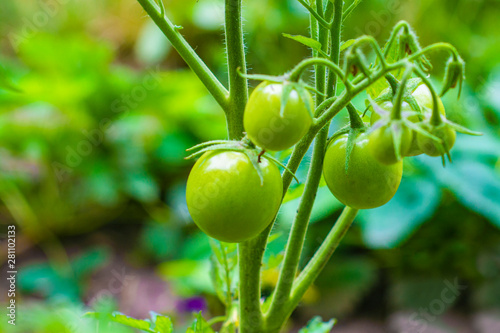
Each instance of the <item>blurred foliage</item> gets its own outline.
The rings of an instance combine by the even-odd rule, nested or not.
[[[83,306],[89,277],[111,258],[108,249],[90,247],[86,240],[96,234],[122,232],[127,235],[125,251],[127,260],[137,266],[153,266],[157,274],[170,284],[179,299],[202,295],[207,298],[211,314],[221,314],[221,304],[214,295],[235,294],[234,247],[217,244],[212,258],[210,241],[194,227],[185,206],[185,180],[192,162],[184,161],[185,149],[202,141],[225,138],[225,123],[221,110],[155,26],[147,18],[134,0],[115,0],[60,3],[54,0],[43,2],[0,2],[0,85],[18,88],[20,92],[0,90],[0,223],[20,225],[25,246],[21,250],[23,274],[18,277],[24,300],[41,296],[48,304],[31,303],[17,332],[31,332],[35,324],[40,332],[70,332],[68,317],[57,315],[64,308],[78,317],[85,312]],[[453,152],[454,163],[443,169],[438,160],[422,157],[406,159],[404,179],[395,198],[384,207],[363,212],[338,253],[303,300],[301,311],[326,318],[342,318],[367,308],[383,316],[395,309],[415,308],[427,304],[442,290],[444,281],[457,279],[468,286],[454,306],[477,309],[499,308],[500,270],[500,99],[497,93],[500,87],[500,36],[497,32],[500,2],[496,0],[397,1],[365,0],[345,22],[344,40],[371,33],[383,44],[393,24],[404,18],[414,26],[423,45],[443,40],[455,44],[467,63],[467,82],[460,101],[452,91],[443,99],[450,119],[486,134],[481,138],[459,136]],[[249,71],[279,75],[310,54],[308,48],[282,35],[307,35],[308,15],[296,0],[247,1],[244,10]],[[222,82],[226,81],[223,41],[223,0],[184,1],[166,0],[168,14]],[[303,186],[294,184],[281,211],[265,260],[263,273],[264,293],[275,285],[284,244]],[[309,258],[330,228],[341,206],[324,186],[318,193],[303,259]],[[65,245],[76,240],[87,250],[72,258],[69,265],[59,265],[58,238]],[[432,58],[436,85],[443,74],[445,57],[438,53]],[[332,324],[316,319],[303,332],[326,332]],[[30,248],[39,243],[48,261],[30,260]],[[310,158],[308,154],[297,173],[302,182],[306,177]],[[348,119],[343,112],[331,125],[335,129]],[[72,301],[70,307],[55,303],[60,298]],[[110,332],[131,332],[118,324]],[[228,286],[224,270],[229,266],[231,272]],[[365,95],[354,100],[361,109]],[[286,161],[290,152],[282,152],[277,156]]]

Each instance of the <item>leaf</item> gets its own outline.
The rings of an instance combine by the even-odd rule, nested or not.
[[[140,329],[147,332],[156,332],[150,329],[151,323],[149,320],[141,320],[130,317],[118,312],[115,312],[111,314],[105,314],[94,312],[87,312],[85,316],[97,319],[104,317],[109,320],[129,327]]]
[[[104,319],[130,327],[142,330],[146,332],[155,333],[173,333],[173,327],[172,322],[170,318],[159,314],[154,312],[150,312],[152,320],[148,319],[142,320],[131,317],[118,312],[113,312],[112,314],[108,314],[96,312],[88,312],[84,316],[96,319]]]
[[[212,265],[211,275],[217,295],[221,301],[227,306],[229,306],[227,299],[229,290],[231,296],[236,293],[236,286],[233,277],[237,275],[236,268],[237,258],[236,251],[237,253],[237,248],[235,244],[221,242],[214,239],[210,239],[210,244],[212,251],[211,261]]]
[[[172,333],[173,331],[173,326],[172,322],[170,318],[156,313],[154,312],[150,312],[153,320],[155,332],[160,333]]]
[[[360,212],[362,235],[364,241],[366,245],[372,248],[393,248],[399,245],[406,239],[424,222],[433,215],[440,203],[441,191],[434,181],[419,177],[413,178],[404,177],[397,192],[389,203],[381,207]]]
[[[439,182],[446,188],[454,193],[458,201],[471,210],[487,218],[492,223],[500,228],[500,177],[496,170],[475,160],[466,159],[466,155],[459,159],[458,158],[456,163],[450,165],[444,170],[431,159],[421,159],[420,161],[431,171],[435,178],[435,181]]]
[[[293,35],[285,33],[281,34],[287,38],[291,39],[304,45],[311,48],[319,53],[324,56],[328,56],[323,52],[322,48],[322,44],[320,42],[313,39],[312,38],[300,35]]]
[[[200,313],[196,314],[195,320],[194,321],[191,326],[187,329],[186,333],[215,333],[206,321],[202,316],[200,311]]]
[[[306,327],[302,328],[299,332],[300,333],[330,333],[332,329],[336,322],[336,320],[332,319],[327,322],[323,322],[321,317],[317,316],[310,320]]]

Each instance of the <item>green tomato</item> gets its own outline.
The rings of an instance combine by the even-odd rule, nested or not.
[[[401,111],[402,113],[402,117],[406,118],[413,122],[418,122],[420,121],[418,116],[415,112],[407,102],[403,102],[402,105]],[[393,103],[390,101],[384,101],[380,106],[382,109],[391,112],[393,108]],[[370,119],[370,124],[372,125],[374,124],[382,118],[379,114],[373,111],[372,111]],[[412,113],[409,116],[408,113]]]
[[[279,83],[274,83],[264,82],[257,86],[250,96],[245,109],[244,118],[244,128],[250,140],[263,149],[271,151],[278,151],[288,149],[297,143],[305,134],[309,129],[312,123],[312,118],[307,108],[305,103],[308,103],[313,110],[313,100],[308,92],[308,101],[303,101],[295,90],[292,90],[283,111],[283,116],[280,115],[281,109],[281,100],[283,92],[283,85]]]
[[[403,102],[402,107],[402,113],[405,118],[414,123],[418,123],[431,117],[433,106],[432,94],[429,89],[425,84],[421,84],[416,88],[412,94],[416,101],[422,109],[422,115],[414,114],[415,112],[407,102]],[[417,133],[413,131],[413,140],[410,148],[404,156],[415,156],[423,153],[419,147],[417,141]],[[392,102],[386,101],[381,104],[381,108],[390,112],[392,110],[393,106]],[[370,122],[372,125],[379,120],[380,120],[381,116],[375,112],[371,112]],[[445,116],[446,114],[444,106],[440,98],[438,101],[438,109],[441,115]],[[412,114],[405,117],[405,113],[412,112]]]
[[[385,165],[379,162],[369,151],[367,136],[363,134],[357,138],[349,160],[349,165],[347,173],[345,167],[347,142],[348,138],[347,134],[343,134],[333,139],[328,146],[325,156],[323,168],[323,175],[328,186],[333,195],[342,203],[353,208],[362,209],[369,209],[381,206],[388,202],[395,194],[402,179],[403,167],[402,161],[389,165]]]
[[[415,99],[419,105],[424,111],[424,118],[427,119],[431,117],[433,107],[433,103],[432,94],[426,84],[420,84],[417,88],[412,94]],[[407,156],[414,156],[419,155],[423,153],[417,141],[418,134],[414,131],[412,144]],[[438,98],[438,109],[441,115],[446,116],[445,108],[440,98]],[[415,121],[411,121],[416,123],[420,121]]]
[[[263,174],[263,183],[248,157],[244,153],[229,151],[212,151],[204,154],[195,164],[188,178],[186,193],[187,205],[192,218],[199,228],[210,236],[224,242],[241,242],[253,238],[263,231],[273,220],[281,204],[283,186],[279,169],[274,163],[263,156],[259,165]]]
[[[379,128],[369,135],[368,148],[374,157],[380,162],[387,165],[396,163],[408,153],[412,144],[413,134],[411,129],[402,124],[398,128],[401,132],[401,140],[399,150],[399,160],[396,155],[395,144],[393,133],[394,130],[389,123]]]
[[[430,138],[419,133],[417,135],[417,141],[419,148],[424,154],[435,157],[440,156],[450,151],[454,144],[456,139],[456,131],[445,123],[443,123],[435,127],[429,124],[425,126],[427,131],[431,134],[441,139],[443,143],[440,143]]]

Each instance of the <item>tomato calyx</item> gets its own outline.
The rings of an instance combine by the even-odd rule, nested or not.
[[[187,149],[188,152],[195,151],[184,159],[191,159],[199,156],[209,151],[234,151],[244,153],[251,163],[260,178],[261,186],[263,186],[264,180],[264,176],[260,165],[262,161],[262,157],[265,157],[277,165],[283,168],[287,172],[291,174],[298,184],[299,181],[293,172],[284,164],[272,155],[263,150],[256,147],[246,135],[240,140],[216,140],[204,142]]]
[[[358,137],[363,133],[366,132],[368,127],[365,125],[356,108],[350,102],[347,106],[350,121],[349,125],[342,128],[335,132],[329,140],[327,146],[328,147],[330,143],[340,136],[347,134],[348,136],[346,147],[345,170],[346,174],[348,170],[350,158]]]
[[[403,94],[402,101],[408,104],[411,108],[418,116],[420,120],[423,120],[423,111],[419,104],[413,96],[413,92],[422,84],[422,80],[419,78],[411,78],[407,80],[404,89],[405,89]],[[392,102],[396,95],[397,90],[400,86],[400,82],[391,74],[385,75],[385,77],[389,84],[389,88],[383,91],[378,97],[373,100],[368,99],[369,104],[365,110],[364,115],[372,105],[372,103],[377,103],[375,104],[380,105],[386,102]],[[391,113],[379,107],[373,111],[382,116],[386,116]]]

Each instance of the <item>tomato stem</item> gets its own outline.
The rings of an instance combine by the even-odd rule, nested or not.
[[[402,80],[397,88],[396,93],[393,99],[393,108],[391,112],[391,120],[401,120],[401,112],[403,100],[405,93],[406,89],[406,85],[412,74],[414,67],[411,63],[407,63],[405,72],[404,72]]]
[[[435,126],[439,126],[442,122],[441,115],[439,109],[439,97],[437,93],[432,84],[428,78],[419,68],[415,67],[415,73],[421,78],[424,83],[429,89],[431,93],[433,101],[433,105],[432,114],[430,120],[431,125]]]
[[[164,14],[162,8],[158,9],[157,5],[148,0],[137,0],[140,4],[163,33],[166,36],[182,58],[199,78],[224,111],[228,111],[228,98],[229,94],[226,88],[224,87],[194,50],[183,37],[176,27]]]
[[[229,88],[229,94],[228,111],[226,114],[229,138],[232,139],[238,139],[242,138],[244,129],[243,124],[243,114],[248,98],[248,81],[244,76],[239,73],[247,74],[244,46],[243,37],[241,4],[242,0],[225,0],[225,34],[227,53]]]
[[[387,73],[389,74],[385,75],[385,78],[389,84],[391,88],[394,97],[395,96],[396,96],[398,88],[400,84],[396,78],[391,73]]]
[[[321,178],[324,154],[326,148],[329,128],[326,126],[321,129],[316,137],[311,164],[305,186],[293,224],[287,244],[284,258],[277,285],[271,300],[269,311],[266,315],[266,325],[271,325],[271,331],[278,330],[290,315],[291,311],[282,312],[284,305],[288,303],[295,276],[298,270],[298,266],[306,234],[313,205]],[[326,63],[335,65],[329,65],[329,73],[326,86],[327,97],[333,97],[337,90],[337,80],[340,75],[338,66],[340,55],[340,39],[342,27],[343,0],[335,0],[333,5],[334,9],[334,14],[332,27],[330,31],[331,45],[330,61]],[[322,102],[322,97],[318,100]]]

